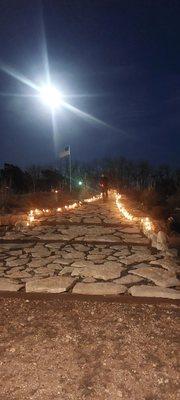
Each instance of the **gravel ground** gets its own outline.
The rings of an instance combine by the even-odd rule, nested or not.
[[[178,394],[177,346],[178,342],[177,331],[177,322],[178,306],[174,304],[126,304],[110,301],[98,300],[90,301],[86,300],[54,298],[6,298],[0,297],[1,314],[0,321],[1,327],[0,334],[1,338],[0,375],[0,400],[81,400],[85,399],[100,400],[177,400]]]

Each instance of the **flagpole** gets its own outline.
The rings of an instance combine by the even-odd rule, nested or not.
[[[72,189],[71,178],[71,150],[69,145],[69,182],[70,194]]]

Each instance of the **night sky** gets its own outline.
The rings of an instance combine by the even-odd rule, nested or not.
[[[34,164],[49,164],[55,160],[59,151],[66,145],[71,145],[72,157],[83,161],[96,158],[124,156],[130,159],[147,160],[156,165],[167,163],[175,167],[180,166],[180,115],[179,111],[180,101],[180,26],[179,22],[180,2],[171,0],[81,0],[0,0],[0,167],[5,162],[14,163],[24,167]],[[13,70],[14,75],[22,75],[38,85],[46,81],[46,45],[47,49],[50,73],[52,82],[64,96],[66,102],[104,122],[106,124],[96,123],[94,119],[78,116],[62,106],[55,114],[55,128],[53,133],[51,110],[40,102],[34,89],[8,74],[7,70]]]

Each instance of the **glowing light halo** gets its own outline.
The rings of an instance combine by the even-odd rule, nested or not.
[[[50,84],[49,84],[42,86],[43,87],[39,90],[39,94],[41,101],[52,109],[54,109],[59,108],[59,107],[61,104],[61,95],[57,88],[56,87]]]
[[[149,237],[149,233],[150,234],[154,232],[154,226],[152,222],[149,217],[140,217],[142,218],[135,217],[127,211],[127,210],[121,202],[120,199],[123,197],[119,194],[117,193],[115,194],[116,204],[120,212],[124,217],[125,218],[130,221],[134,221],[139,222],[145,235]]]
[[[0,70],[1,70],[10,76],[33,89],[37,92],[37,97],[40,97],[44,104],[48,105],[50,107],[52,115],[52,125],[54,140],[56,139],[55,118],[53,112],[61,106],[62,106],[86,121],[86,122],[93,123],[100,126],[103,126],[116,132],[121,132],[121,134],[126,136],[130,136],[128,133],[121,129],[113,126],[96,117],[77,108],[68,103],[62,101],[62,96],[60,92],[51,84],[51,79],[50,72],[48,54],[44,23],[42,18],[42,29],[43,47],[45,74],[45,79],[46,85],[41,87],[28,78],[11,67],[7,65],[0,61]],[[36,97],[36,95],[24,95],[20,94],[20,98],[21,97]],[[70,95],[67,96],[63,94],[63,98],[70,97],[75,97]],[[9,94],[2,93],[3,96],[9,96]],[[81,94],[80,97],[84,96],[85,98],[86,95]],[[18,94],[13,94],[13,96],[19,96]]]
[[[83,203],[89,203],[93,202],[102,198],[102,193],[99,195],[97,195],[87,199],[82,200],[84,201],[79,201],[72,204],[63,206],[64,207],[59,207],[56,209],[38,209],[30,210],[30,211],[27,215],[27,219],[26,226],[30,226],[36,222],[35,216],[40,216],[43,214],[45,215],[50,214],[55,211],[59,213],[60,212],[71,210],[83,205]]]

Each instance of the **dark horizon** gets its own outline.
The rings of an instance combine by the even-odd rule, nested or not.
[[[121,156],[131,160],[146,160],[153,165],[168,164],[173,167],[179,167],[180,141],[180,117],[179,113],[180,97],[180,61],[179,42],[180,36],[179,21],[180,3],[176,1],[145,1],[111,0],[95,1],[81,0],[65,1],[50,0],[25,2],[21,0],[2,0],[0,7],[1,17],[0,56],[0,165],[5,162],[24,167],[34,164],[49,164],[54,163],[58,153],[67,144],[71,145],[73,159],[85,161],[107,157],[111,158]],[[37,85],[46,80],[45,53],[46,44],[52,81],[65,96],[65,100],[72,106],[98,119],[92,120],[82,114],[78,115],[63,107],[55,114],[56,133],[53,138],[51,113],[37,98],[34,89],[12,77],[12,73],[25,76]]]

